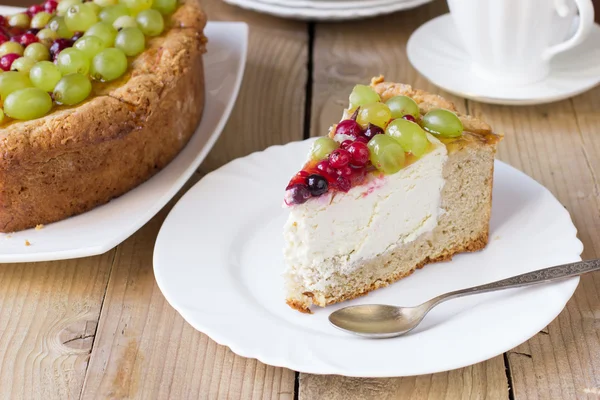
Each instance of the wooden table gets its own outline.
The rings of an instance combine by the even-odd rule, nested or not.
[[[600,274],[584,276],[575,294],[559,317],[531,340],[492,360],[458,370],[419,377],[384,379],[363,379],[302,374],[239,357],[189,326],[167,303],[156,285],[152,270],[152,253],[156,234],[171,205],[124,243],[104,255],[76,260],[0,266],[0,399],[73,399],[77,398],[146,399],[368,399],[551,399],[600,398]],[[232,115],[217,145],[186,188],[192,185],[206,173],[235,158],[274,145],[325,133],[328,126],[337,118],[353,85],[381,72],[391,80],[409,83],[454,99],[459,107],[490,122],[497,131],[506,133],[497,157],[522,170],[549,188],[571,213],[585,247],[583,258],[600,257],[600,88],[559,103],[529,107],[492,106],[464,100],[439,91],[412,69],[406,58],[405,45],[410,33],[422,23],[446,11],[444,2],[439,1],[412,11],[357,22],[316,24],[283,20],[246,11],[223,4],[220,0],[206,0],[206,9],[213,20],[240,20],[250,23],[250,50],[243,86]],[[26,0],[12,0],[14,5],[23,5]]]

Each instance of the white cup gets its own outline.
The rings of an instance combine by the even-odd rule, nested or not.
[[[447,0],[457,30],[468,53],[472,59],[472,66],[475,73],[483,78],[499,83],[521,85],[536,82],[545,79],[550,71],[550,60],[554,55],[579,45],[589,34],[594,24],[594,8],[591,0]],[[575,33],[567,39],[568,34],[571,29],[578,8],[579,12],[579,23]]]

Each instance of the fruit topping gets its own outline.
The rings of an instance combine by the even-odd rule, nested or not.
[[[313,174],[307,177],[307,183],[308,189],[312,196],[320,196],[328,191],[328,181],[322,176],[317,174]]]
[[[401,118],[407,115],[409,115],[415,118],[419,118],[420,114],[419,108],[416,102],[411,98],[407,96],[395,96],[387,100],[385,104],[390,108],[392,115],[392,119]]]
[[[329,154],[338,148],[339,144],[334,140],[327,137],[319,137],[313,144],[310,153],[310,157],[312,160],[319,161],[327,158]]]
[[[426,131],[439,136],[452,138],[461,136],[464,128],[462,123],[456,114],[448,110],[442,109],[435,109],[428,112],[422,119],[423,127]]]
[[[362,129],[360,125],[356,121],[352,119],[347,119],[340,122],[336,127],[335,134],[340,134],[350,136],[354,138],[359,137],[362,133]]]
[[[424,156],[431,147],[427,132],[444,137],[456,137],[462,135],[463,127],[457,115],[445,109],[432,109],[425,116],[421,116],[419,106],[412,98],[405,96],[390,97],[384,104],[374,89],[364,85],[356,85],[350,96],[350,105],[345,111],[346,117],[352,111],[352,117],[343,120],[336,126],[332,136],[335,140],[328,137],[321,137],[314,142],[310,152],[310,160],[299,173],[292,178],[288,185],[285,200],[288,205],[305,203],[310,197],[317,197],[331,191],[347,192],[354,186],[362,184],[369,173],[376,172],[387,175],[393,174]]]
[[[401,118],[399,118],[391,122],[386,129],[386,134],[393,138],[401,145],[405,152],[409,152],[418,157],[422,156],[425,152],[429,144],[425,131],[417,124]]]
[[[381,101],[380,96],[370,87],[366,85],[361,85],[359,84],[354,87],[349,97],[349,101],[351,109],[369,104],[376,103]]]
[[[391,112],[388,106],[383,103],[378,102],[376,103],[372,103],[362,106],[358,114],[357,118],[357,122],[363,127],[367,127],[369,123],[381,127],[385,127],[392,118]]]
[[[359,141],[355,141],[348,146],[346,150],[350,153],[351,157],[351,164],[354,166],[364,167],[369,161],[370,155],[368,147],[365,143]]]
[[[377,169],[385,174],[394,174],[404,167],[405,159],[405,152],[401,145],[393,138],[387,135],[378,135],[369,141],[370,159],[372,163]]]
[[[384,133],[384,130],[378,126],[368,123],[367,128],[364,133],[364,136],[367,140],[367,142],[375,136],[375,135]]]
[[[166,28],[165,17],[175,12],[180,2],[176,0],[47,0],[40,4],[31,6],[24,12],[5,17],[0,16],[0,108],[4,121],[11,119],[31,119],[40,117],[51,111],[47,104],[70,105],[79,104],[91,95],[94,81],[105,82],[113,81],[125,75],[131,61],[128,57],[135,57],[146,50],[149,38],[161,35]],[[329,143],[322,148],[320,159],[326,158],[339,145],[329,138]],[[353,121],[358,130],[359,136],[361,128]]]
[[[331,166],[336,169],[342,168],[346,166],[350,163],[351,159],[351,155],[347,150],[343,149],[335,149],[329,156],[329,162]]]

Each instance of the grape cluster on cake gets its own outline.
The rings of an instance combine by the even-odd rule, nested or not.
[[[30,6],[25,12],[0,18],[0,70],[0,97],[2,104],[0,111],[0,124],[4,119],[30,120],[49,114],[55,105],[74,106],[86,100],[92,93],[94,82],[108,82],[116,80],[126,74],[130,57],[135,57],[146,49],[147,38],[161,35],[165,28],[165,19],[178,8],[178,0],[95,0],[89,3],[78,0],[48,0],[42,4]]]

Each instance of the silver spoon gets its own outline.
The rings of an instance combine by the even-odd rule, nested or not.
[[[534,271],[487,284],[451,292],[443,294],[415,307],[400,307],[388,305],[362,305],[345,307],[332,313],[329,317],[329,321],[338,328],[346,332],[369,338],[389,338],[403,335],[416,327],[433,307],[447,300],[460,297],[503,289],[515,288],[554,281],[576,276],[600,269],[600,259],[596,259],[551,267]]]

